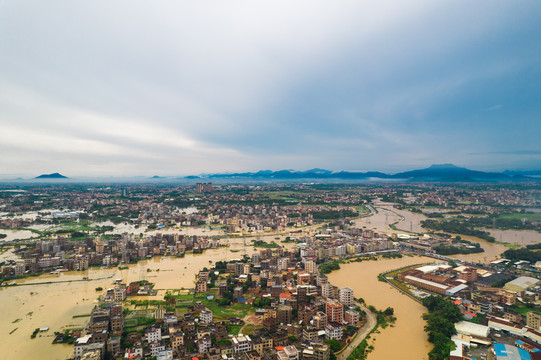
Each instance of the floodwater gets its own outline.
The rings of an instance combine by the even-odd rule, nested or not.
[[[424,233],[426,230],[421,227],[420,222],[426,219],[426,216],[408,211],[394,208],[393,204],[379,201],[375,201],[373,205],[378,212],[369,217],[361,218],[354,221],[358,227],[365,227],[368,229],[372,229],[378,232],[389,233],[411,232],[418,233]],[[395,223],[397,230],[392,229],[390,225]]]
[[[533,230],[506,230],[484,229],[487,231],[499,242],[515,244],[522,246],[541,243],[541,233]]]
[[[39,277],[16,280],[18,284],[37,284],[32,286],[17,286],[0,288],[0,303],[3,307],[0,319],[0,344],[3,359],[36,359],[43,358],[43,354],[47,354],[47,359],[66,359],[73,353],[73,346],[61,345],[52,345],[54,331],[62,331],[67,328],[81,328],[88,321],[88,317],[71,318],[75,315],[89,314],[97,302],[97,298],[102,293],[95,290],[98,286],[104,289],[112,287],[115,279],[121,279],[126,283],[145,279],[156,284],[155,289],[170,289],[193,288],[195,276],[199,271],[217,261],[239,259],[245,254],[250,256],[255,250],[249,245],[252,238],[247,238],[245,247],[243,239],[229,239],[230,247],[206,250],[203,254],[187,254],[184,258],[168,257],[156,257],[129,266],[127,270],[109,269],[92,269],[82,272],[69,272],[43,275]],[[40,327],[50,327],[49,331],[34,339],[30,339],[31,332]],[[157,297],[149,297],[149,299],[161,299],[166,291],[159,291]],[[274,236],[269,237],[260,237],[267,241],[274,240]],[[91,281],[81,281],[84,277]],[[54,283],[36,285],[44,282]],[[294,244],[284,244],[290,247]]]
[[[32,232],[33,231],[25,230],[18,230],[4,229],[0,229],[0,234],[5,234],[8,236],[7,237],[0,239],[0,242],[5,241],[21,240],[30,239],[30,238],[39,236],[39,235]]]
[[[426,233],[425,229],[421,227],[420,222],[426,218],[424,215],[411,212],[407,210],[401,210],[394,208],[392,204],[378,201],[374,203],[378,213],[374,213],[372,216],[355,220],[356,226],[361,227],[366,226],[366,228],[385,233],[400,233],[400,231],[392,230],[389,225],[397,221],[396,227],[404,232],[410,231],[418,233]],[[508,249],[505,245],[497,243],[491,243],[476,237],[457,234],[450,234],[454,236],[459,235],[464,239],[480,244],[484,251],[483,253],[471,254],[465,255],[461,254],[451,256],[455,258],[475,262],[486,263],[499,258],[502,252]],[[495,237],[497,242],[502,242],[523,245],[541,243],[541,233],[529,230],[522,231],[504,230],[487,230]]]
[[[378,281],[377,275],[383,272],[414,264],[431,262],[435,260],[424,257],[406,257],[399,259],[383,259],[376,261],[366,261],[341,265],[341,269],[328,274],[329,281],[334,285],[339,287],[350,286],[354,291],[354,296],[363,298],[368,305],[372,305],[381,310],[391,306],[397,319],[393,327],[381,328],[379,334],[371,335],[375,340],[373,352],[368,355],[368,360],[387,360],[391,359],[414,360],[428,359],[428,353],[432,348],[424,329],[425,323],[421,316],[426,310],[423,306],[390,286],[386,283]]]

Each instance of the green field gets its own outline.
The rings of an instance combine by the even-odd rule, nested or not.
[[[236,317],[241,318],[254,311],[251,305],[234,303],[229,306],[220,306],[213,300],[207,300],[205,294],[197,294],[194,298],[194,294],[174,295],[174,292],[172,295],[177,301],[177,309],[192,306],[198,301],[199,301],[213,312],[214,318],[218,320],[225,320],[231,317]]]
[[[498,218],[502,219],[511,220],[517,220],[526,219],[530,221],[534,221],[536,222],[541,221],[541,213],[513,213],[511,214],[503,214],[498,217]]]

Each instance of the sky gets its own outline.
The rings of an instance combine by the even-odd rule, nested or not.
[[[56,172],[69,176],[164,176],[245,171],[323,168],[333,170],[398,172],[446,162],[483,171],[541,170],[541,1],[402,1],[144,1],[5,1],[0,1],[0,177],[27,176]]]

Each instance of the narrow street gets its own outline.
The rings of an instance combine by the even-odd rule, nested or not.
[[[346,348],[343,352],[337,355],[337,360],[345,360],[351,353],[366,337],[371,331],[376,324],[377,320],[376,318],[376,314],[370,311],[369,309],[357,302],[355,304],[361,308],[362,310],[366,312],[366,318],[367,320],[365,324],[358,330],[357,335],[349,345]]]

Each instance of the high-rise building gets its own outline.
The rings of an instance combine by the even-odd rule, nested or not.
[[[327,321],[328,323],[333,322],[335,322],[341,324],[343,320],[343,308],[344,306],[342,304],[335,300],[330,300],[326,302],[326,311]]]
[[[353,290],[349,287],[341,287],[339,291],[339,299],[342,304],[346,306],[352,306],[354,301],[354,294]]]
[[[196,193],[212,192],[212,183],[197,183],[196,186]]]
[[[276,313],[278,322],[284,324],[284,325],[291,324],[292,320],[292,308],[291,306],[283,305],[284,306],[279,306]]]
[[[316,265],[314,261],[310,260],[309,260],[305,262],[305,269],[308,273],[313,274],[316,270]]]
[[[527,319],[527,326],[536,330],[539,330],[541,326],[541,314],[536,312],[531,311],[533,312],[528,312],[526,317]]]

